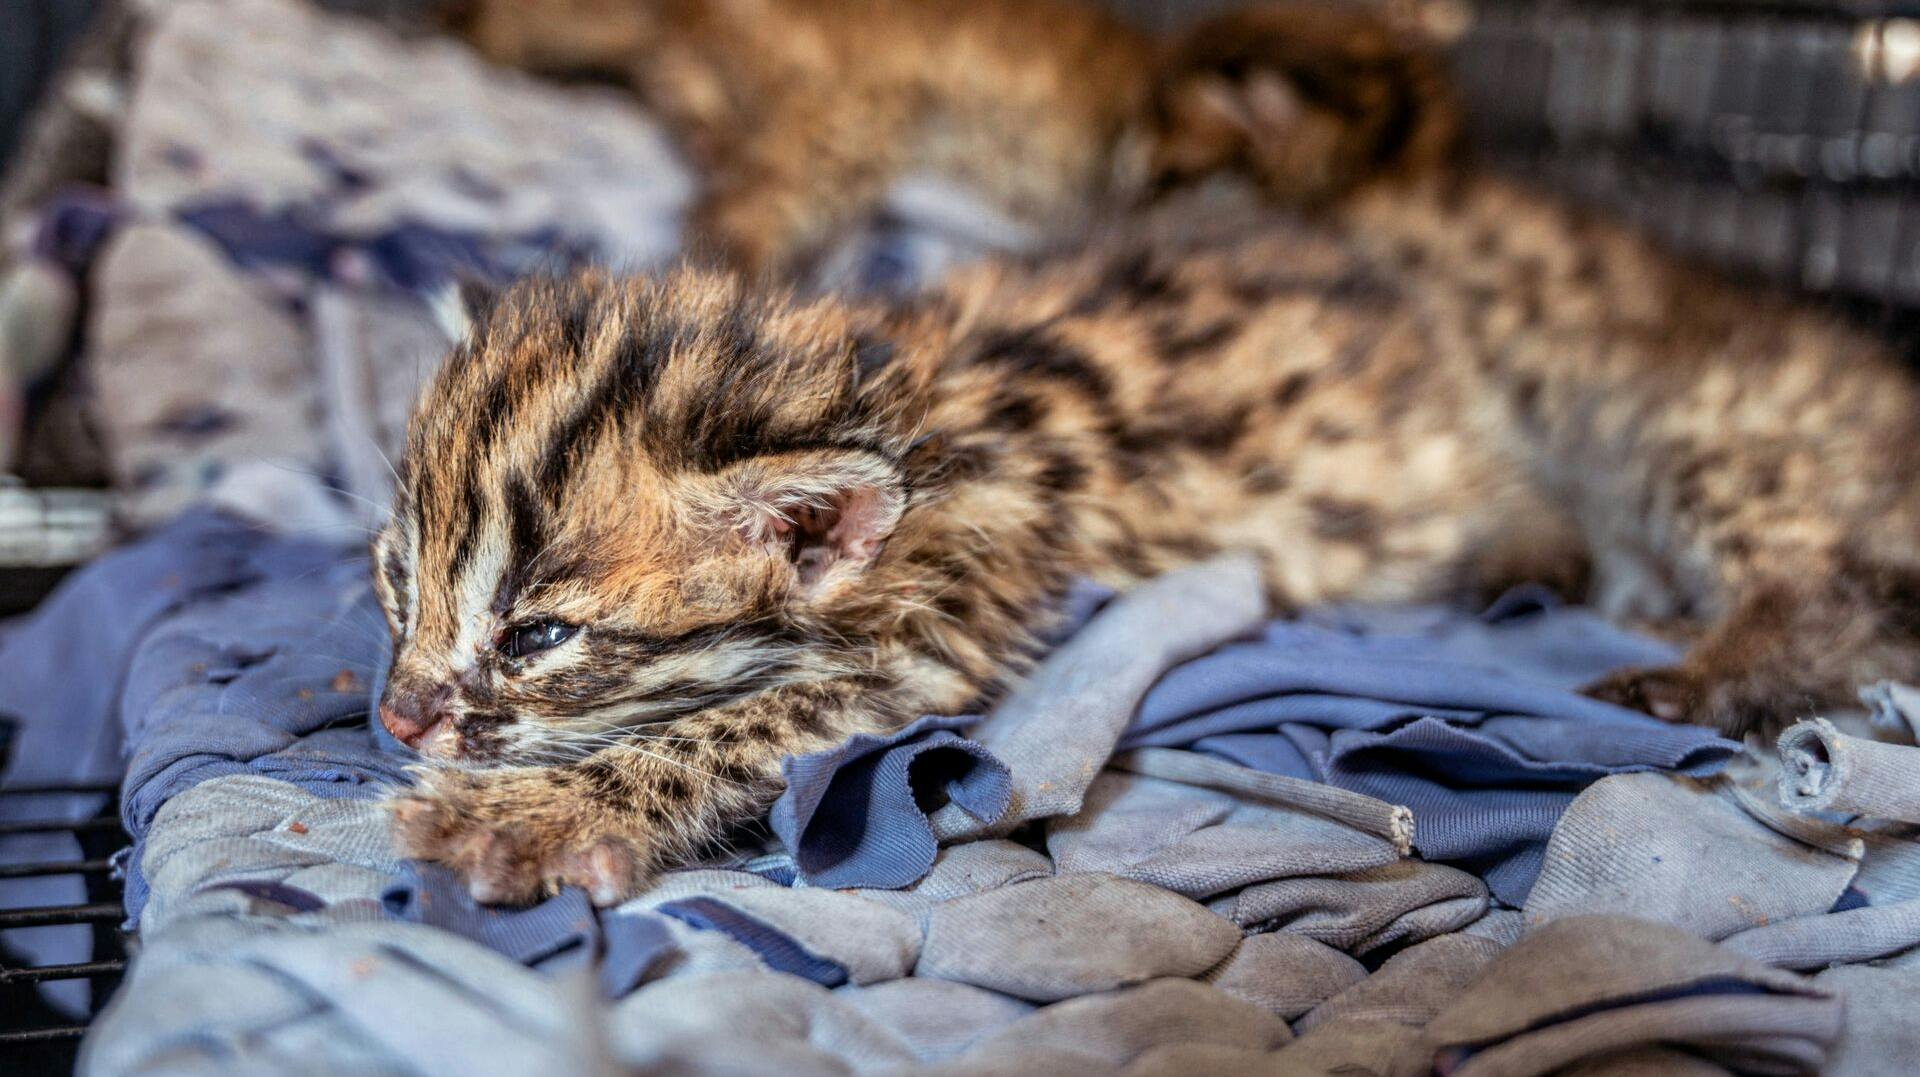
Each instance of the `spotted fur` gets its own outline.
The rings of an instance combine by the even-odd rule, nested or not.
[[[606,76],[630,86],[661,116],[707,181],[692,221],[694,233],[731,267],[782,276],[798,272],[840,234],[876,211],[901,178],[927,174],[971,191],[1026,234],[1058,235],[1086,221],[1093,206],[1136,203],[1158,189],[1232,172],[1253,179],[1273,198],[1295,206],[1319,206],[1380,179],[1421,171],[1442,153],[1455,128],[1451,95],[1435,64],[1411,34],[1359,10],[1313,3],[1270,3],[1218,16],[1168,40],[1154,38],[1086,0],[464,0],[459,28],[486,56],[553,76]]]
[[[1619,616],[1696,622],[1694,647],[1676,667],[1622,674],[1594,691],[1636,707],[1741,733],[1837,703],[1866,678],[1920,676],[1920,520],[1914,387],[1881,346],[1810,311],[1698,277],[1618,231],[1489,178],[1436,177],[1415,189],[1365,194],[1328,219],[1180,197],[1075,254],[979,267],[910,302],[799,301],[702,269],[629,280],[594,274],[515,286],[433,380],[413,423],[398,507],[373,554],[397,644],[384,717],[443,762],[395,806],[402,848],[461,869],[482,898],[519,899],[571,880],[608,902],[762,810],[780,789],[779,759],[914,717],[986,705],[1025,672],[1065,587],[1078,576],[1122,586],[1224,550],[1256,551],[1276,605],[1450,597],[1494,586],[1515,572],[1578,579],[1589,564],[1597,598]],[[500,648],[525,624],[573,627],[558,647],[514,658]]]

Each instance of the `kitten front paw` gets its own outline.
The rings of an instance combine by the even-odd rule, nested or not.
[[[468,772],[446,771],[425,773],[416,787],[390,801],[395,846],[404,856],[444,864],[463,877],[474,900],[486,904],[528,904],[569,885],[582,886],[597,906],[613,906],[636,892],[646,877],[641,847],[629,837],[600,833],[597,816],[572,803],[537,771]]]
[[[1581,692],[1592,698],[1644,713],[1668,722],[1690,721],[1697,707],[1697,688],[1689,674],[1677,667],[1637,667],[1617,671],[1585,686]]]
[[[1798,696],[1792,686],[1745,674],[1714,675],[1686,665],[1663,667],[1638,667],[1618,671],[1582,688],[1584,695],[1644,713],[1667,722],[1696,724],[1710,728],[1738,740],[1753,730],[1773,730],[1789,722],[1787,703]]]

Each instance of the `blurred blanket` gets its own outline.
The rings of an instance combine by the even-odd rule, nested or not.
[[[279,527],[340,532],[373,518],[389,498],[390,470],[416,389],[448,349],[455,282],[495,282],[587,264],[642,271],[676,258],[693,178],[660,129],[626,94],[609,88],[562,88],[488,65],[454,40],[400,37],[381,24],[319,11],[296,0],[128,0],[141,18],[108,191],[74,191],[44,207],[32,258],[35,278],[87,294],[83,355],[87,423],[97,433],[125,515],[151,525],[207,498]],[[1014,241],[964,192],[918,176],[891,193],[881,215],[843,237],[825,259],[820,285],[913,288],[953,261]]]

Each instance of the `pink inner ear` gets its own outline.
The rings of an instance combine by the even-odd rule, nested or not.
[[[833,566],[845,562],[863,564],[878,557],[899,510],[885,493],[872,487],[855,487],[832,496],[824,506],[806,506],[793,512],[790,532],[780,535],[793,541],[792,556],[803,586],[817,583]]]
[[[841,551],[840,556],[851,560],[870,561],[878,555],[898,511],[879,490],[872,488],[858,488],[845,494],[840,498],[838,519],[827,532],[827,542]]]

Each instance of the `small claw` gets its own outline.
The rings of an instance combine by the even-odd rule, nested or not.
[[[1645,713],[1666,722],[1677,723],[1698,720],[1697,711],[1701,695],[1692,675],[1679,668],[1651,668],[1624,670],[1588,685],[1583,691],[1591,697]]]
[[[618,904],[631,892],[636,872],[635,858],[626,849],[610,841],[600,841],[579,858],[578,870],[568,872],[568,878],[586,889],[594,905],[604,907]]]

